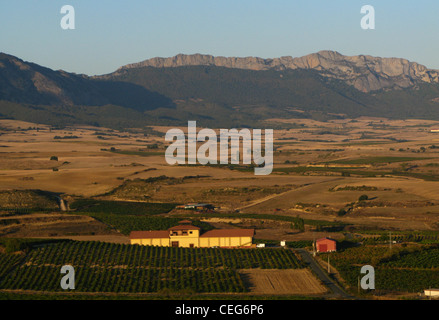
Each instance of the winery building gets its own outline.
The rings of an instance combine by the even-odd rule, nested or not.
[[[218,229],[212,230],[202,233],[200,228],[192,225],[192,224],[182,221],[179,225],[163,231],[132,231],[130,235],[130,240],[131,244],[147,245],[152,246],[164,246],[193,248],[200,247],[220,247],[227,248],[252,247],[253,236],[255,232],[254,229]]]

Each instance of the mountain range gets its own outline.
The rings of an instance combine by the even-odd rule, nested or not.
[[[299,58],[285,57],[273,59],[265,59],[254,57],[243,58],[229,57],[216,57],[209,55],[185,55],[181,54],[171,58],[155,58],[124,66],[111,75],[120,75],[130,70],[147,67],[160,68],[165,68],[189,66],[211,66],[260,71],[265,70],[274,70],[278,71],[302,69],[307,70],[317,70],[322,76],[342,80],[361,91],[366,92],[380,90],[384,88],[407,88],[415,85],[419,82],[434,83],[439,83],[439,71],[431,70],[420,64],[399,58],[380,58],[362,55],[356,56],[346,56],[334,51],[322,51]]]
[[[194,119],[206,126],[237,127],[262,125],[266,119],[308,117],[323,120],[336,117],[348,117],[371,116],[393,118],[414,118],[439,119],[439,71],[402,58],[381,58],[364,55],[346,56],[334,51],[323,51],[298,58],[284,57],[274,59],[223,57],[199,54],[189,55],[180,54],[171,58],[155,58],[124,66],[112,73],[93,77],[49,69],[0,52],[0,117],[55,125],[88,124],[118,128],[141,127],[148,125],[180,125]]]

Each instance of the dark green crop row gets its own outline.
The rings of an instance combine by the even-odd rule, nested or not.
[[[63,242],[31,250],[27,255],[26,264],[38,266],[45,265],[55,265],[60,266],[68,264],[75,266],[86,266],[113,267],[117,266],[128,267],[159,268],[187,268],[196,269],[219,268],[241,269],[254,268],[277,269],[299,268],[303,267],[291,250],[273,249],[234,249],[157,247],[133,245],[116,244],[96,242]]]
[[[202,270],[163,268],[159,269],[135,268],[110,268],[88,267],[75,267],[75,291],[84,292],[146,293],[159,292],[210,292],[214,293],[225,292],[242,292],[246,291],[244,284],[237,272],[229,269],[208,269]],[[1,283],[2,289],[46,291],[65,291],[60,287],[61,276],[59,267],[51,266],[31,266],[23,265],[15,270],[10,276]]]
[[[64,241],[27,248],[26,253],[0,254],[0,289],[47,291],[61,291],[60,282],[63,276],[60,272],[63,265],[72,265],[75,269],[75,289],[79,292],[125,292],[129,293],[172,292],[246,292],[245,287],[237,269],[259,268],[278,269],[303,268],[302,264],[291,250],[275,249],[231,249],[158,247],[91,242]]]
[[[363,246],[351,248],[338,252],[330,254],[330,259],[331,263],[348,283],[350,287],[356,291],[358,284],[358,279],[364,276],[360,272],[361,266],[370,265],[375,268],[375,280],[376,290],[406,292],[421,292],[425,289],[439,287],[439,247],[435,245],[430,246],[394,247],[390,250],[388,246]],[[326,253],[322,258],[327,259]]]
[[[172,203],[147,203],[141,202],[119,201],[110,201],[87,199],[82,199],[74,202],[70,207],[75,210],[82,212],[97,213],[110,213],[115,214],[138,215],[153,215],[157,214],[166,213],[172,210],[176,205]]]

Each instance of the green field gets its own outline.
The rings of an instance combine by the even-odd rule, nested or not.
[[[119,150],[110,151],[110,152],[124,155],[133,155],[145,157],[154,156],[164,156],[165,154],[165,152],[150,151],[138,151],[120,150]]]
[[[300,166],[298,167],[286,167],[274,168],[273,171],[275,173],[288,174],[292,173],[295,174],[305,174],[311,172],[333,173],[337,173],[346,176],[356,175],[360,176],[369,177],[374,177],[395,176],[404,176],[411,177],[428,181],[439,181],[439,175],[435,174],[430,174],[414,172],[402,171],[395,170],[379,171],[370,171],[365,168],[357,167],[353,168],[341,167],[308,167]]]
[[[354,159],[340,160],[336,160],[324,163],[343,164],[365,164],[386,163],[405,162],[425,160],[433,158],[425,157],[367,157],[363,158]]]
[[[134,215],[124,215],[100,212],[92,213],[84,213],[78,212],[74,214],[86,215],[113,227],[120,232],[126,235],[129,235],[131,231],[163,230],[165,230],[178,225],[182,218],[151,217],[150,216]],[[211,230],[213,227],[206,223],[196,220],[191,222],[192,224],[201,228],[205,231]]]
[[[225,218],[248,219],[269,220],[290,222],[294,224],[301,223],[302,221],[306,225],[323,228],[325,227],[332,228],[341,228],[341,229],[347,225],[346,223],[335,221],[316,220],[308,219],[304,219],[296,217],[283,215],[267,214],[253,214],[249,213],[241,214],[221,214],[210,213],[208,214],[197,214],[198,219],[202,217],[205,218]],[[190,218],[190,215],[184,216]]]
[[[380,292],[384,293],[388,292],[421,293],[425,289],[439,287],[439,248],[437,245],[423,246],[394,247],[390,250],[388,245],[368,246],[363,246],[346,249],[335,253],[330,254],[331,263],[347,282],[352,292],[356,292],[358,284],[358,277],[361,276],[360,270],[363,265],[372,265],[375,269],[376,276],[374,293]],[[329,257],[326,253],[321,256],[324,261]]]
[[[76,293],[72,292],[62,293],[43,292],[30,294],[25,292],[0,292],[0,300],[204,300],[284,300],[309,300],[323,300],[323,297],[309,296],[285,295],[272,295],[230,294],[218,294],[181,292],[174,294],[167,292],[153,294],[131,293],[126,294],[102,293]]]
[[[349,142],[336,144],[336,145],[341,146],[356,146],[373,145],[388,144],[392,143],[393,144],[395,142],[385,141],[352,141],[354,142]]]
[[[89,199],[82,199],[74,202],[70,207],[71,209],[76,210],[81,212],[98,213],[124,214],[129,215],[154,215],[159,214],[166,213],[170,211],[175,208],[176,204],[170,203],[149,203],[143,202],[121,201],[108,201]]]
[[[291,250],[275,249],[242,250],[238,249],[184,248],[159,247],[115,244],[97,242],[83,242],[68,241],[27,249],[26,253],[8,254],[0,253],[0,289],[61,292],[60,281],[62,276],[59,271],[63,265],[72,265],[75,269],[76,287],[74,292],[143,293],[239,293],[247,290],[237,270],[253,268],[274,269],[288,269],[303,268],[302,264]]]

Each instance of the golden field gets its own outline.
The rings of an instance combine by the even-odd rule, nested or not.
[[[275,130],[274,155],[274,172],[267,176],[255,176],[252,170],[233,169],[217,166],[171,166],[166,163],[164,155],[167,144],[160,132],[165,133],[169,127],[153,127],[155,134],[144,134],[142,129],[125,132],[86,126],[55,129],[42,125],[9,120],[0,120],[0,191],[37,190],[54,193],[70,202],[79,197],[113,200],[184,203],[191,202],[207,202],[219,207],[219,212],[236,214],[237,221],[232,222],[233,226],[258,226],[256,237],[277,240],[295,240],[311,238],[317,234],[307,228],[305,233],[294,232],[288,222],[268,221],[262,225],[258,220],[240,219],[240,213],[284,215],[309,219],[346,222],[355,226],[401,230],[439,230],[439,195],[438,191],[439,161],[439,135],[429,131],[439,127],[439,122],[419,120],[396,120],[361,118],[323,122],[300,119],[284,120],[274,119],[269,121],[283,124],[285,129]],[[231,226],[227,218],[211,223],[217,226]],[[370,199],[366,202],[358,204],[358,197],[366,193]],[[337,212],[343,208],[351,208],[345,216],[338,216]],[[166,215],[180,215],[178,209]],[[151,182],[146,179],[163,177]],[[60,237],[64,233],[51,231]],[[94,230],[100,234],[106,234],[101,230]],[[332,235],[324,232],[316,235]],[[55,155],[58,160],[50,160]],[[85,231],[88,224],[84,221]]]

